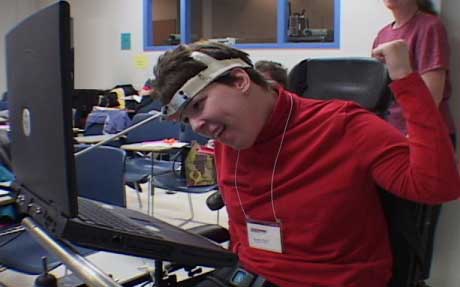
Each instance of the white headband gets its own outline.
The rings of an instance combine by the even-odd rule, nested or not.
[[[195,60],[205,64],[207,68],[200,72],[198,74],[186,81],[182,87],[178,89],[168,104],[162,107],[162,112],[165,116],[169,117],[183,110],[186,106],[193,98],[195,96],[208,85],[217,78],[226,72],[236,67],[245,68],[250,68],[251,66],[239,58],[226,59],[222,60],[218,60],[206,54],[195,51],[189,56]]]

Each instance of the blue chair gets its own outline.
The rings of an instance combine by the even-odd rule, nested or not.
[[[182,125],[181,129],[180,138],[179,136],[180,141],[185,142],[192,143],[190,142],[194,141],[202,145],[206,144],[209,140],[209,138],[194,132],[192,128],[188,125]]]
[[[160,174],[172,172],[176,168],[180,168],[180,165],[176,166],[173,160],[177,153],[167,154],[170,160],[155,159],[145,154],[131,153],[126,160],[125,182],[130,184],[137,192],[141,192],[140,183],[146,182],[150,176],[155,176]],[[129,132],[125,140],[126,144],[137,143],[160,140],[168,138],[179,138],[180,132],[180,125],[172,122],[155,119]],[[141,113],[135,115],[132,122],[133,125],[146,119],[152,115]]]
[[[83,197],[117,206],[126,207],[126,198],[124,188],[125,153],[122,149],[108,146],[101,146],[86,153],[82,154],[75,159],[76,168],[77,188],[80,196]]]
[[[161,188],[169,191],[178,192],[182,192],[187,193],[190,215],[181,225],[191,221],[194,219],[194,212],[192,198],[191,194],[200,194],[209,192],[217,190],[218,188],[217,184],[212,185],[200,186],[187,186],[187,184],[184,169],[181,169],[180,172],[168,173],[159,175],[154,177],[153,183],[155,187]],[[191,127],[187,125],[183,125],[181,129],[180,141],[185,142],[191,143],[195,141],[200,144],[206,144],[208,141],[210,139],[194,132]],[[186,152],[182,152],[179,160],[184,161],[187,154]],[[181,167],[184,167],[183,163]]]
[[[86,119],[85,127],[84,130],[84,134],[85,136],[98,135],[102,135],[105,123],[107,116],[106,114],[97,113],[91,112]]]
[[[101,146],[91,151],[76,158],[76,172],[79,195],[85,197],[110,204],[125,207],[126,203],[123,178],[125,154],[123,150],[111,147]],[[31,274],[40,274],[43,270],[41,257],[46,256],[48,260],[48,265],[49,269],[53,269],[61,264],[58,258],[44,248],[27,232],[21,232],[0,237],[0,261],[2,265],[20,272]],[[84,256],[96,251],[81,247],[76,247],[80,254]]]
[[[161,103],[159,100],[155,100],[153,99],[149,96],[144,96],[143,95],[142,100],[137,109],[136,113],[147,113],[153,110],[156,111],[161,111],[162,104]]]
[[[131,123],[130,119],[127,112],[123,110],[113,109],[96,109],[89,114],[87,118],[86,123],[84,135],[112,134],[117,133],[127,128]]]

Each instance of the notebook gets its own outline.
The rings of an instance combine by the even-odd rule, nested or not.
[[[71,98],[73,87],[73,54],[71,28],[70,7],[66,1],[59,1],[32,15],[20,23],[7,34],[6,41],[7,82],[10,104],[10,113],[12,148],[12,164],[16,179],[14,186],[19,190],[18,202],[20,210],[32,218],[52,235],[91,248],[175,262],[188,265],[198,265],[214,267],[231,266],[236,262],[236,255],[206,239],[141,213],[81,198],[77,194],[72,139],[72,121]]]

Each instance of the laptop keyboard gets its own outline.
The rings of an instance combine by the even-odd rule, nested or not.
[[[162,239],[155,231],[148,230],[143,224],[139,224],[132,220],[126,217],[118,215],[113,211],[111,210],[112,206],[103,207],[99,204],[87,199],[79,198],[78,207],[79,219],[85,222],[110,229],[148,237]]]

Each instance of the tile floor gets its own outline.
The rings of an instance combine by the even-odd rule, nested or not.
[[[205,223],[217,223],[217,212],[209,210],[205,203],[206,198],[213,192],[202,194],[191,194],[194,211],[194,221],[184,222],[190,216],[188,200],[188,194],[184,193],[167,194],[164,190],[156,189],[154,199],[154,215],[158,218],[175,225],[183,225],[182,228],[186,228]],[[146,266],[153,267],[153,261],[146,259],[103,252],[99,252],[87,257],[92,263],[118,280],[122,280],[127,279],[136,274],[141,274]],[[8,287],[24,287],[33,286],[35,276],[27,275],[6,269],[0,268],[0,282]],[[128,208],[138,210],[147,213],[147,187],[143,186],[144,192],[140,194],[143,205],[143,209],[139,208],[138,200],[135,191],[128,187],[126,188],[127,204]],[[70,272],[62,265],[51,272],[58,277],[62,277]],[[222,209],[219,213],[219,224],[226,227],[227,221],[227,213]],[[72,286],[64,283],[59,286]]]

